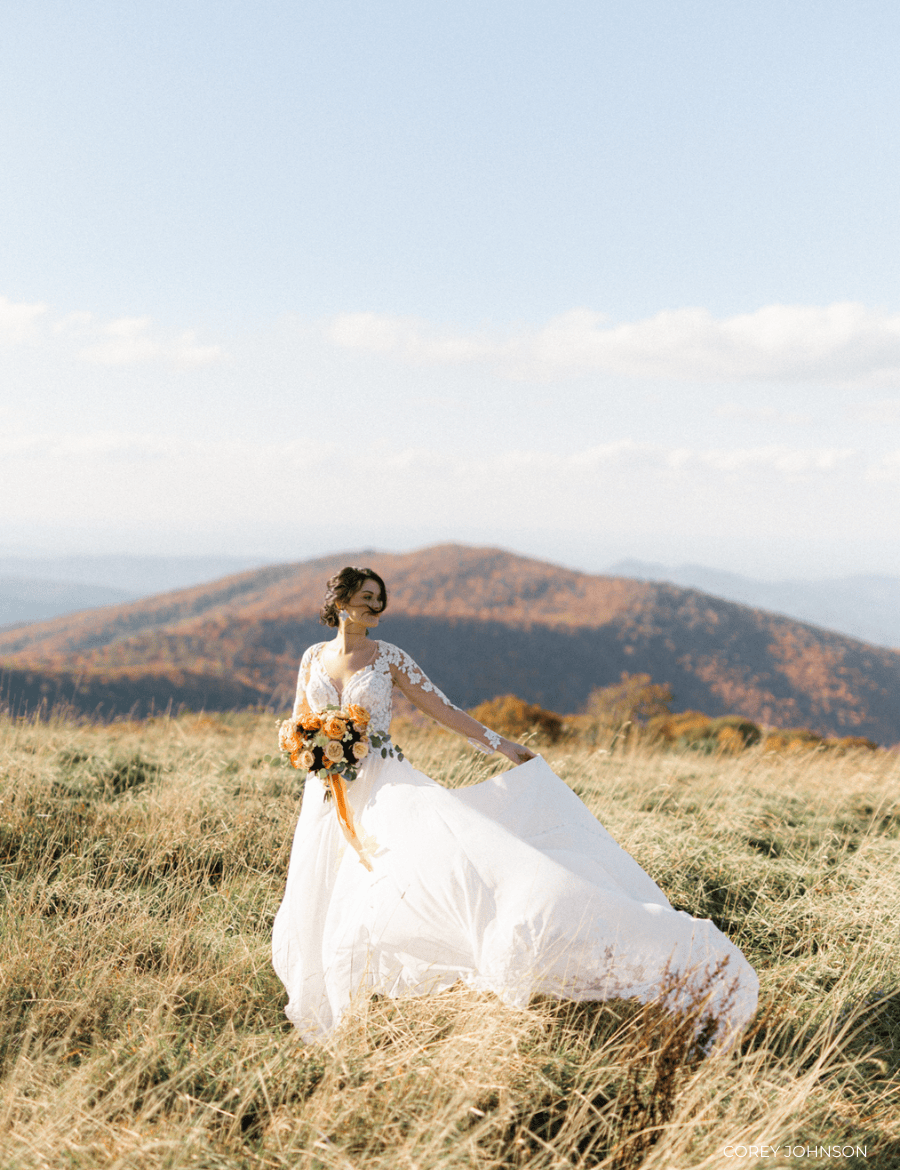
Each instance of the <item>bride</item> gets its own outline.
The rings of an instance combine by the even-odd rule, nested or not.
[[[308,1041],[333,1030],[355,994],[421,995],[445,989],[459,980],[523,1007],[536,992],[580,1001],[635,997],[644,1002],[659,999],[675,1010],[701,1001],[716,1024],[720,1044],[735,1038],[755,1012],[759,980],[741,953],[712,923],[674,910],[660,889],[538,755],[492,732],[451,703],[404,651],[387,642],[367,639],[388,602],[384,581],[372,569],[347,567],[329,580],[321,621],[338,629],[336,638],[309,647],[300,663],[294,719],[353,703],[369,712],[369,731],[386,739],[385,750],[367,754],[344,799],[331,800],[322,779],[310,772],[294,839],[284,899],[273,924],[273,964],[290,997],[285,1013]],[[518,766],[466,789],[446,790],[398,755],[388,739],[395,687],[424,712],[486,754],[500,752]]]

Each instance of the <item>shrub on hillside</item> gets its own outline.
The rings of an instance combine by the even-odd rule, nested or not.
[[[788,754],[805,751],[815,750],[825,743],[825,737],[806,728],[788,728],[786,729],[772,729],[766,734],[763,744],[765,750]]]
[[[535,704],[530,704],[514,695],[503,695],[484,702],[469,712],[473,717],[505,737],[518,740],[530,735],[549,743],[556,743],[562,734],[563,724],[562,717]]]
[[[763,743],[764,750],[778,752],[782,754],[793,754],[807,751],[824,750],[842,755],[853,750],[879,750],[879,746],[876,742],[861,736],[849,736],[828,738],[807,728],[791,728],[789,729],[774,729],[768,732]]]
[[[629,674],[622,672],[620,683],[593,689],[588,698],[583,715],[572,717],[570,728],[587,741],[595,739],[598,733],[615,730],[617,739],[622,735],[629,736],[637,729],[645,727],[656,718],[669,714],[673,696],[669,684],[654,684],[649,673]]]
[[[754,722],[739,715],[731,715],[712,718],[700,712],[689,711],[679,714],[659,717],[651,721],[649,728],[651,735],[673,746],[708,752],[717,752],[725,754],[737,754],[762,740],[762,731]]]
[[[672,745],[682,744],[686,745],[705,734],[708,727],[712,721],[710,717],[701,712],[690,710],[674,714],[661,714],[648,721],[648,731],[651,737]]]
[[[735,754],[760,742],[763,734],[762,729],[754,722],[742,716],[736,715],[729,715],[713,719],[710,726],[710,734],[715,737],[718,750],[731,754]]]
[[[673,695],[668,684],[654,684],[649,674],[628,674],[623,671],[620,683],[592,690],[586,703],[586,714],[592,722],[607,726],[620,726],[624,723],[644,724],[649,720],[669,713]]]
[[[858,736],[847,736],[838,738],[826,740],[827,747],[839,754],[845,754],[850,751],[863,749],[873,751],[880,750],[881,745],[866,737]]]

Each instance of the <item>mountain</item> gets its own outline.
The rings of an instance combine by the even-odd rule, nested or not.
[[[746,605],[762,608],[843,633],[885,647],[900,648],[900,577],[886,575],[862,574],[833,579],[764,581],[693,564],[672,567],[638,560],[623,560],[611,567],[608,573],[641,580],[665,582],[697,590]]]
[[[0,627],[21,623],[40,621],[84,609],[123,603],[134,599],[134,595],[122,590],[94,584],[7,575],[0,574]]]
[[[140,597],[196,585],[260,565],[260,560],[244,557],[65,556],[45,557],[0,555],[0,626],[39,621],[84,609],[117,604]]]
[[[367,564],[386,577],[390,601],[379,635],[404,647],[455,702],[466,707],[508,691],[560,712],[580,709],[592,688],[620,681],[621,674],[645,672],[673,688],[676,710],[698,709],[712,715],[736,712],[774,726],[806,726],[821,733],[865,735],[887,745],[900,741],[900,654],[786,618],[670,584],[580,573],[496,549],[443,545],[407,554],[346,553],[242,573],[203,586],[0,632],[1,690],[15,707],[65,700],[86,711],[143,713],[169,704],[226,708],[253,701],[283,709],[291,700],[298,659],[306,645],[330,635],[316,622],[326,578],[345,564]]]

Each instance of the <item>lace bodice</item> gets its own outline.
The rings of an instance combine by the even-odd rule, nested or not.
[[[455,705],[435,686],[407,653],[391,643],[381,641],[374,661],[357,671],[340,691],[321,663],[321,652],[327,643],[321,642],[309,647],[302,657],[299,671],[294,716],[298,717],[304,710],[319,711],[330,705],[359,704],[370,713],[372,730],[386,736],[390,733],[393,689],[395,685],[421,710],[449,728],[466,737],[472,746],[488,754],[500,746],[501,737],[475,720]]]

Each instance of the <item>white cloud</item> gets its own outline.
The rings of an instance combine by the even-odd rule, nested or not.
[[[768,468],[787,475],[795,476],[818,472],[836,471],[859,456],[855,449],[794,449],[775,445],[765,447],[729,450],[723,449],[700,452],[696,457],[698,461],[716,470],[731,472],[747,468]]]
[[[99,462],[106,460],[127,460],[176,456],[185,452],[189,446],[182,441],[171,437],[102,431],[83,434],[58,434],[44,433],[0,435],[0,453],[9,461],[16,459],[32,461],[89,460]]]
[[[94,318],[93,314],[87,311],[75,311],[65,315],[53,324],[53,333],[66,337],[72,337],[79,340],[83,340],[89,334],[93,327]]]
[[[34,336],[36,323],[47,313],[47,307],[42,304],[15,303],[0,295],[0,343],[18,344]]]
[[[900,483],[900,449],[886,454],[867,468],[866,473],[867,480],[874,483],[895,482]]]
[[[774,473],[786,479],[813,478],[840,472],[855,464],[864,465],[859,452],[850,448],[795,448],[775,445],[751,448],[711,449],[676,447],[627,440],[564,454],[538,451],[513,452],[495,457],[496,465],[505,470],[535,476],[550,472],[576,479],[581,476],[604,473],[608,471],[635,473],[672,473],[685,476],[711,472],[733,477],[737,473]],[[870,466],[882,466],[880,461]]]
[[[77,357],[86,362],[110,366],[123,366],[153,363],[188,369],[203,366],[220,360],[224,355],[220,345],[200,343],[192,330],[185,330],[169,336],[148,317],[123,317],[102,323],[91,312],[75,311],[53,318],[47,305],[16,303],[0,296],[0,344],[16,345],[28,341],[54,339],[58,344],[78,344]]]
[[[45,461],[54,465],[60,460],[88,461],[97,469],[105,462],[149,459],[178,461],[182,464],[213,462],[220,464],[229,476],[237,476],[247,467],[305,469],[313,465],[326,467],[342,450],[337,443],[317,442],[312,450],[306,441],[293,439],[269,444],[246,442],[240,440],[222,441],[187,438],[173,435],[115,431],[95,431],[80,434],[40,432],[25,434],[0,433],[0,455],[10,462],[17,459],[23,462]],[[417,466],[421,458],[432,459],[433,453],[401,452],[400,457]]]
[[[730,403],[715,407],[714,412],[718,417],[740,423],[759,423],[782,426],[808,426],[815,420],[811,413],[786,411],[770,406],[759,406]]]
[[[900,398],[895,398],[869,402],[850,409],[848,412],[861,422],[877,424],[893,424],[900,423]]]
[[[12,439],[0,431],[0,532],[55,527],[61,539],[85,528],[119,533],[126,544],[154,533],[160,542],[193,542],[196,547],[246,547],[255,540],[283,550],[279,555],[301,558],[311,550],[409,544],[455,539],[522,547],[564,538],[583,555],[608,543],[635,551],[667,542],[676,556],[724,555],[725,546],[746,559],[792,557],[837,549],[840,542],[882,548],[886,517],[900,509],[900,450],[882,458],[838,448],[763,447],[731,449],[631,441],[549,451],[536,444],[512,450],[450,449],[437,443],[397,446],[377,440],[358,449],[347,472],[345,442],[313,443],[294,437],[273,442],[107,431],[81,434],[31,434]],[[364,501],[335,514],[336,482],[342,499]]]
[[[81,349],[78,355],[84,360],[105,365],[127,365],[154,360],[158,356],[159,350],[158,344],[149,336],[151,322],[149,318],[122,318],[109,323],[100,330],[100,339]]]
[[[335,345],[345,348],[397,356],[402,360],[418,364],[453,364],[488,359],[495,356],[495,345],[485,338],[457,336],[436,330],[432,325],[417,318],[403,318],[369,312],[340,314],[332,319],[327,328],[327,336]]]
[[[218,345],[198,345],[194,331],[185,331],[175,338],[160,337],[154,329],[150,318],[121,318],[108,323],[99,330],[99,338],[80,350],[79,355],[83,360],[103,365],[116,366],[161,362],[183,368],[191,368],[209,364],[220,359],[222,351]]]
[[[477,468],[489,464],[495,473],[519,477],[559,472],[573,480],[596,473],[655,470],[670,472],[698,469],[729,473],[754,468],[788,475],[834,473],[856,462],[863,466],[861,453],[853,449],[766,446],[734,449],[673,447],[628,439],[570,451],[549,451],[538,448],[498,451],[486,461],[482,453],[453,452],[444,448],[412,446],[397,449],[375,444],[355,457],[361,468],[388,479],[396,473],[442,477],[451,472],[477,479]],[[237,474],[242,467],[299,468],[326,467],[343,448],[336,442],[317,442],[312,449],[306,440],[296,439],[270,443],[207,440],[152,433],[98,431],[80,434],[39,432],[28,434],[0,433],[0,454],[9,459],[109,459],[134,458],[213,459],[227,465],[229,474]],[[900,452],[894,452],[864,466],[873,467],[900,465]]]
[[[636,322],[613,324],[602,314],[581,307],[557,316],[540,327],[503,336],[454,334],[417,319],[370,313],[349,314],[332,319],[326,332],[334,345],[390,356],[402,361],[433,364],[489,362],[508,378],[545,380],[600,374],[667,380],[733,382],[752,380],[838,384],[900,384],[900,316],[848,302],[825,306],[769,305],[750,313],[719,320],[703,307],[668,310]]]

